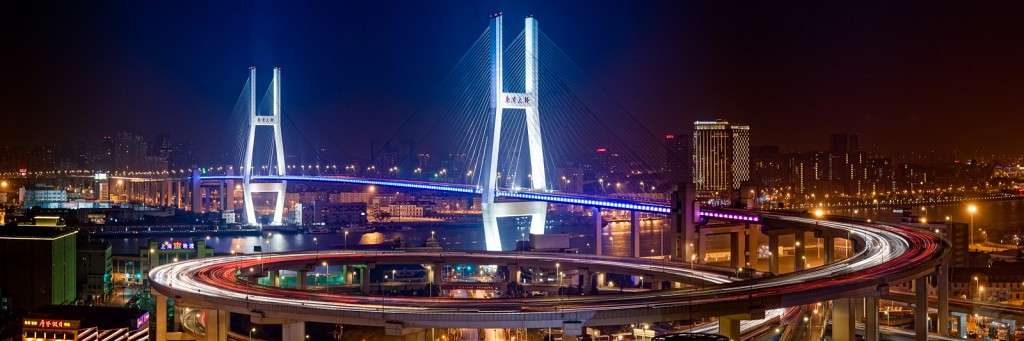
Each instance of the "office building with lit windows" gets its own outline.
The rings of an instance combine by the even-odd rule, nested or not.
[[[19,307],[30,310],[43,305],[72,303],[77,299],[76,274],[77,231],[65,229],[61,227],[24,225],[20,226],[0,226],[0,292],[9,301],[5,304],[12,309]]]
[[[723,120],[714,121],[698,121],[694,123],[693,142],[693,181],[700,197],[723,197],[733,190],[739,188],[742,182],[750,180],[750,127],[743,125],[735,125]]]

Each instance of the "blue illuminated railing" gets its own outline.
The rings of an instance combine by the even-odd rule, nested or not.
[[[699,215],[703,217],[723,219],[740,221],[759,222],[761,218],[757,215],[747,214],[742,214],[734,212],[729,211],[719,212],[714,209],[702,208],[700,211]]]
[[[506,197],[542,201],[556,203],[592,206],[607,208],[628,210],[653,213],[666,214],[671,213],[670,205],[662,204],[643,202],[634,202],[627,200],[606,199],[575,195],[566,193],[548,193],[526,192],[503,190],[498,190],[495,195]]]
[[[564,204],[591,206],[613,209],[618,209],[661,214],[668,214],[672,212],[669,204],[627,199],[602,198],[577,194],[558,192],[543,192],[502,189],[496,191],[495,196]],[[381,186],[438,191],[471,194],[481,194],[481,189],[475,186],[469,185],[435,183],[409,180],[373,179],[342,176],[335,177],[313,176],[253,176],[253,180],[280,181],[311,181]],[[699,215],[703,217],[740,221],[759,222],[761,218],[757,215],[740,213],[726,209],[702,208]],[[241,180],[242,176],[206,176],[201,179],[216,180]]]

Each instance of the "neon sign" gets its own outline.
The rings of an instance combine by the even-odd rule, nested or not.
[[[65,320],[39,319],[25,319],[23,326],[27,327],[38,328],[72,329],[78,329],[80,323],[79,321]]]
[[[166,241],[160,245],[160,250],[195,250],[195,243],[187,243],[179,241],[174,241],[172,242]]]
[[[144,326],[148,324],[150,317],[150,316],[149,312],[146,312],[140,317],[136,320],[136,329],[140,329]]]

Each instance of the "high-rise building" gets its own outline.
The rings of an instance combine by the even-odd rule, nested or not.
[[[847,134],[844,133],[840,134],[830,134],[830,151],[834,154],[856,152],[860,150],[859,145],[859,136],[856,134]]]
[[[741,182],[749,181],[750,153],[750,127],[743,125],[733,125],[723,119],[714,121],[698,121],[694,123],[693,142],[694,151],[693,156],[693,180],[696,185],[698,196],[710,197],[727,195],[729,191],[739,188]]]
[[[670,187],[674,187],[677,183],[692,179],[691,164],[693,162],[691,146],[689,136],[682,134],[670,134],[665,136],[666,156],[666,171],[670,183]]]

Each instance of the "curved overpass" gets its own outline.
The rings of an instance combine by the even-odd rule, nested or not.
[[[591,326],[628,324],[640,321],[682,320],[693,318],[731,315],[799,305],[837,298],[876,295],[890,283],[916,278],[932,272],[949,251],[946,243],[928,232],[907,227],[820,220],[762,213],[762,217],[848,232],[865,247],[854,256],[829,265],[789,274],[738,282],[711,285],[700,290],[676,289],[607,295],[486,300],[335,295],[252,285],[237,279],[234,270],[260,264],[257,256],[222,257],[181,262],[157,267],[150,272],[154,290],[176,300],[178,304],[293,320],[378,326],[396,323],[406,328],[438,327],[459,328],[535,328],[560,327],[568,323]],[[329,258],[331,262],[400,262],[426,264],[433,262],[491,264],[547,264],[558,262],[567,267],[590,267],[631,274],[642,273],[667,278],[702,277],[709,281],[721,275],[690,270],[689,264],[636,259],[572,254],[443,251],[439,252],[334,252],[320,252],[319,258]],[[314,253],[288,253],[262,259],[274,267],[287,268],[316,261]]]

